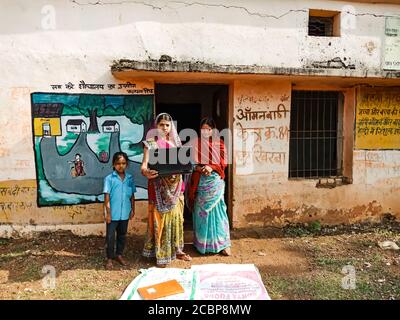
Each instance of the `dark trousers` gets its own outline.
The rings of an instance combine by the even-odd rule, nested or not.
[[[118,221],[112,221],[108,224],[106,224],[106,253],[108,259],[114,259],[116,255],[122,255],[125,245],[126,241],[126,237],[128,226],[129,220],[122,220]],[[115,233],[117,239],[116,252],[115,249]]]

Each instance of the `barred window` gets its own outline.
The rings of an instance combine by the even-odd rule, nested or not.
[[[340,12],[336,11],[309,9],[308,32],[308,36],[318,36],[331,37],[340,36]]]
[[[290,126],[289,163],[289,178],[311,178],[338,177],[342,175],[342,153],[343,133],[342,129],[343,107],[343,96],[341,92],[321,91],[293,91],[292,96]]]
[[[309,19],[309,27],[308,25],[309,30],[308,34],[311,36],[333,36],[333,17],[316,17],[310,16]]]

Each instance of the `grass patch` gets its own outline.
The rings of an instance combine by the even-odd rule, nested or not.
[[[27,249],[23,248],[18,249],[20,250],[15,250],[12,252],[11,252],[0,254],[0,262],[7,262],[23,257],[29,256],[30,253],[25,250]]]
[[[104,289],[95,285],[93,282],[92,284],[85,282],[83,282],[78,285],[75,283],[64,283],[56,285],[56,289],[52,293],[56,300],[57,299],[75,300],[80,299],[92,299],[101,297],[107,299],[104,295]]]
[[[4,238],[0,238],[0,245],[5,245],[9,243],[11,241],[8,239]]]
[[[121,280],[111,280],[98,286],[96,279],[91,279],[87,272],[88,271],[81,270],[78,275],[83,278],[78,284],[76,281],[70,280],[56,281],[56,288],[51,292],[54,299],[73,300],[84,299],[82,300],[99,299],[115,300],[119,299],[122,291],[130,282],[133,279]],[[90,278],[85,279],[85,275]]]
[[[339,259],[335,258],[323,257],[319,257],[315,259],[315,262],[317,266],[331,272],[341,272],[342,268],[347,265],[349,265],[354,266],[358,264],[358,263],[359,262],[354,259],[350,259],[340,258]]]
[[[285,236],[292,237],[300,237],[318,235],[321,231],[322,227],[320,221],[316,220],[306,224],[300,224],[290,225],[284,228],[284,232]]]
[[[41,266],[34,264],[29,264],[24,270],[13,279],[13,281],[19,282],[23,282],[34,281],[40,279],[44,276],[41,271],[42,271],[42,266]]]
[[[399,287],[393,286],[393,281],[384,283],[380,283],[372,279],[368,276],[356,276],[355,289],[346,289],[341,285],[345,275],[339,273],[335,273],[324,271],[313,276],[295,277],[272,276],[267,278],[265,282],[272,299],[291,299],[334,300],[357,300],[372,299],[376,300],[385,299],[400,299],[400,294]]]
[[[24,251],[22,252],[14,252],[2,254],[0,254],[0,259],[4,259],[8,260],[24,256],[28,255],[28,253]]]

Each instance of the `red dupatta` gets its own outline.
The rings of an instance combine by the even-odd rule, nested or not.
[[[224,141],[220,138],[210,137],[210,139],[197,139],[194,143],[194,149],[195,161],[197,164],[206,165],[210,166],[215,172],[219,174],[222,179],[224,179],[225,175],[224,171],[227,166],[226,160],[225,149]],[[195,171],[192,173],[188,195],[189,201],[189,206],[192,210],[197,190],[201,175],[201,172]]]

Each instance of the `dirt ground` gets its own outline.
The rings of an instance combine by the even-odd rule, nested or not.
[[[400,300],[400,250],[383,250],[376,244],[380,241],[393,240],[400,246],[400,224],[392,221],[374,225],[369,224],[323,228],[312,226],[291,226],[283,229],[267,228],[257,228],[232,230],[232,256],[228,257],[217,255],[200,256],[189,242],[184,248],[193,258],[192,262],[174,261],[170,267],[189,268],[191,264],[223,263],[253,263],[258,267],[266,288],[272,299],[393,299]],[[115,266],[113,270],[108,271],[104,270],[104,237],[78,237],[68,233],[41,234],[30,240],[14,239],[0,239],[0,299],[119,299],[127,285],[138,275],[140,269],[154,266],[154,261],[141,257],[144,235],[129,236],[125,253],[130,266],[125,267]],[[344,289],[342,285],[343,277],[342,268],[348,264],[355,268],[356,283],[354,289]],[[42,268],[49,265],[55,267],[56,281],[55,289],[44,289]],[[185,237],[190,239],[190,230]]]

